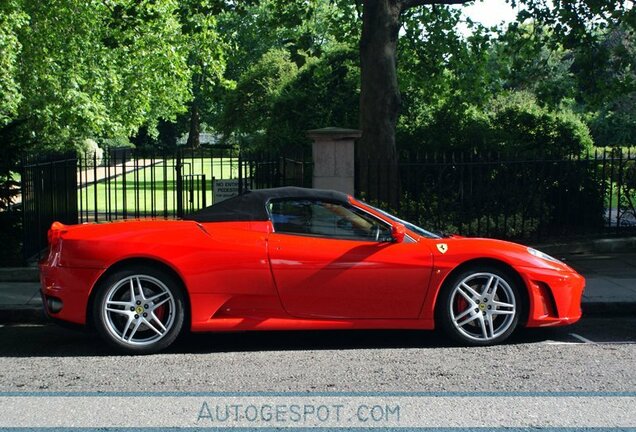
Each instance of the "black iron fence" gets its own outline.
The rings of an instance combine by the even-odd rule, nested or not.
[[[636,153],[632,150],[599,151],[582,157],[558,158],[463,154],[401,154],[401,162],[395,166],[357,162],[356,173],[367,172],[366,182],[357,178],[355,195],[427,228],[462,234],[514,239],[540,240],[573,235],[636,234]],[[22,189],[21,202],[24,234],[23,249],[25,257],[35,256],[46,246],[46,233],[52,221],[58,220],[64,223],[100,222],[131,218],[177,218],[245,190],[290,185],[311,187],[313,164],[305,154],[288,155],[240,152],[233,148],[205,148],[158,155],[140,151],[108,151],[103,155],[71,155],[25,162],[21,174]]]
[[[583,156],[556,158],[538,156],[455,154],[403,154],[399,165],[367,164],[361,171],[359,162],[356,172],[367,171],[375,174],[364,181],[358,177],[356,184],[357,195],[386,208],[393,210],[403,218],[432,229],[472,236],[485,236],[510,239],[528,239],[537,240],[575,235],[636,234],[636,153],[632,150],[599,151]]]
[[[21,173],[21,190],[20,203],[23,220],[23,237],[22,242],[23,256],[28,257],[37,254],[46,243],[46,234],[52,222],[56,220],[65,223],[78,223],[78,208],[77,159],[74,153],[45,158],[33,158],[24,162]]]
[[[24,164],[22,172],[24,231],[23,249],[25,257],[36,255],[46,246],[46,234],[53,220],[69,223],[100,222],[134,218],[178,218],[246,190],[289,185],[311,187],[311,164],[302,154],[281,156],[276,154],[240,152],[236,149],[215,147],[192,150],[181,150],[168,154],[156,154],[128,149],[104,152],[104,157],[95,153],[42,159]]]

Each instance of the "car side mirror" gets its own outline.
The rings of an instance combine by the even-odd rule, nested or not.
[[[403,242],[406,232],[404,225],[399,223],[396,223],[392,225],[391,231],[391,235],[395,243],[399,243]]]

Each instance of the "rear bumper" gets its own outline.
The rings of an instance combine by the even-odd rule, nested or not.
[[[574,271],[559,271],[551,269],[529,268],[520,268],[520,273],[529,291],[529,310],[527,327],[561,326],[571,324],[579,320],[582,314],[581,307],[581,301],[585,286],[585,278]]]
[[[71,268],[67,267],[51,266],[46,263],[40,263],[40,272],[41,293],[45,312],[51,318],[78,324],[86,324],[88,299],[93,286],[103,271],[102,269]]]

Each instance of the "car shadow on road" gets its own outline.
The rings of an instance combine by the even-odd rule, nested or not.
[[[320,331],[263,331],[255,332],[188,334],[178,339],[164,354],[195,354],[235,352],[289,351],[385,349],[427,349],[457,347],[438,331],[392,330],[338,330]],[[120,354],[102,341],[97,335],[90,331],[64,328],[51,323],[45,325],[5,326],[0,329],[0,357],[63,357],[116,356]],[[559,328],[547,329],[519,329],[505,344],[526,344],[558,339],[567,334],[567,330]]]

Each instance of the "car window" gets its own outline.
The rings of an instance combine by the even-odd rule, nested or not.
[[[271,202],[268,206],[275,232],[326,237],[342,239],[369,241],[391,241],[391,230],[389,225],[354,207],[336,203],[308,200],[282,200]]]

